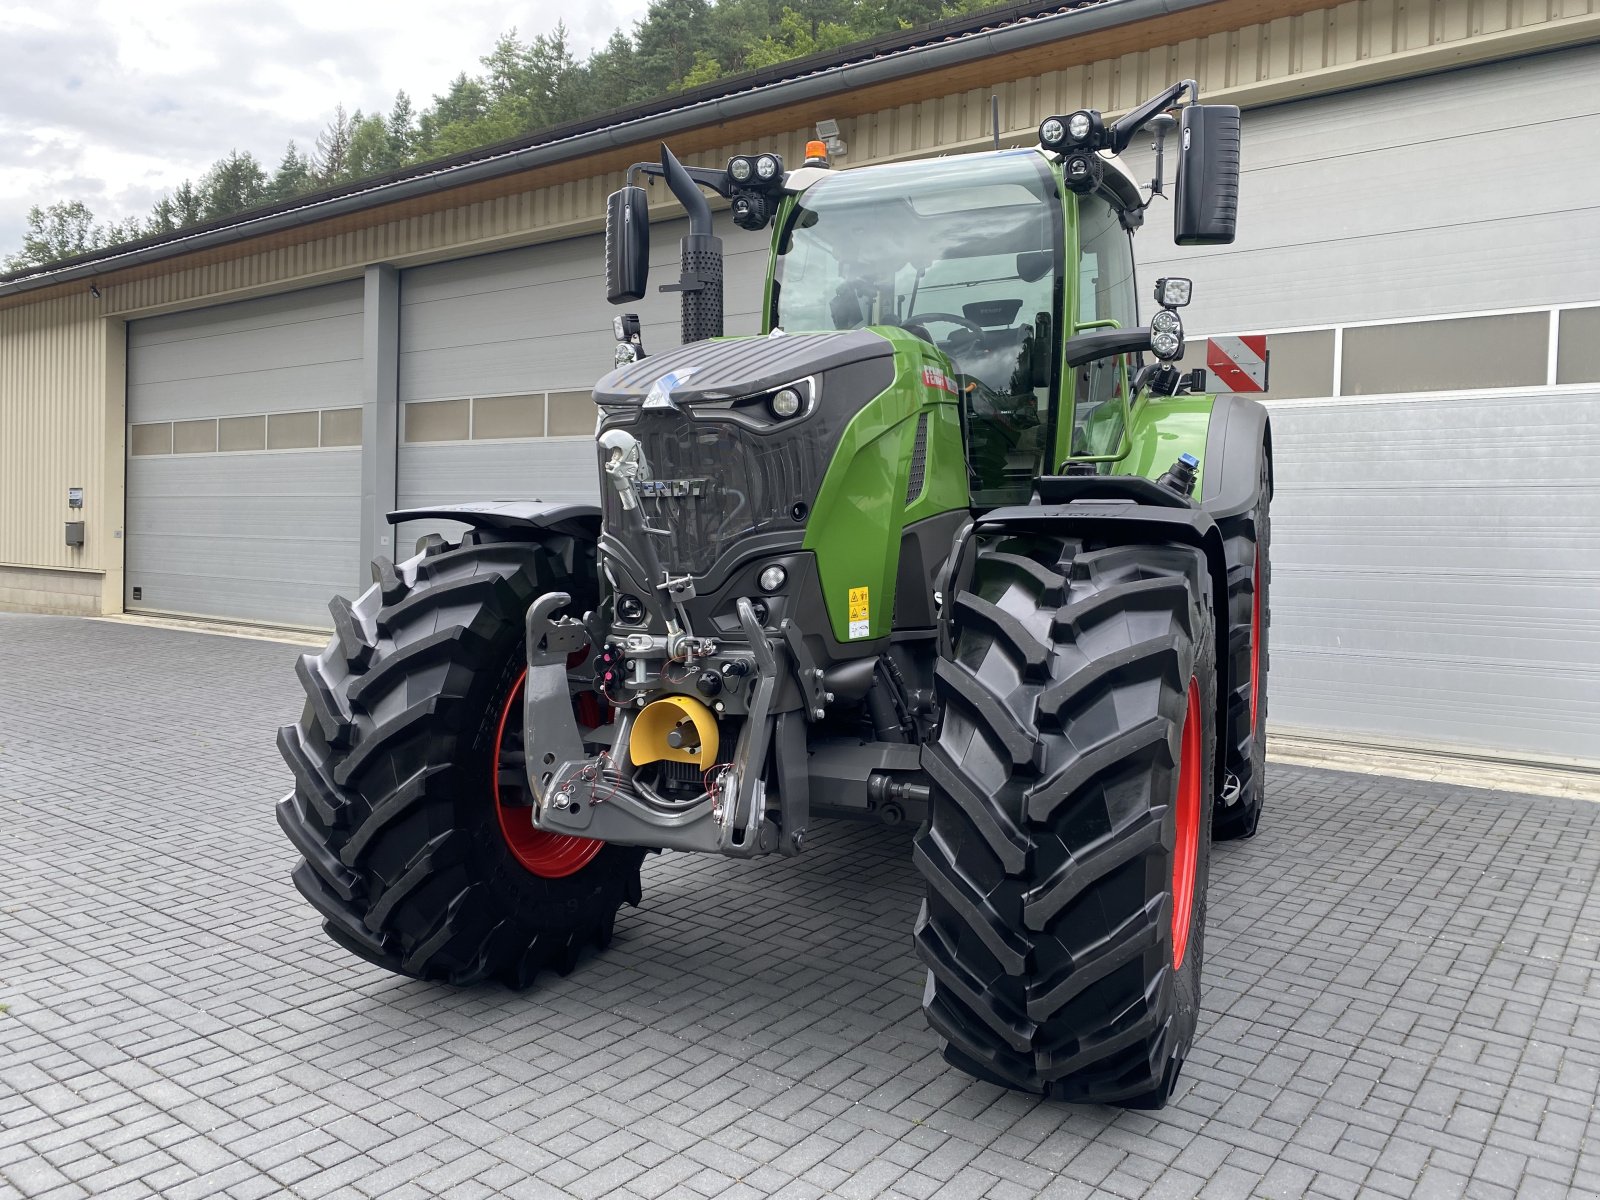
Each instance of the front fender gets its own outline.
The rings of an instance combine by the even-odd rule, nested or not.
[[[391,526],[407,521],[426,520],[448,520],[462,522],[474,528],[502,531],[528,530],[545,531],[594,540],[600,535],[601,509],[592,504],[528,500],[508,501],[459,502],[454,504],[392,511],[386,515]]]
[[[1260,457],[1264,452],[1270,459],[1271,445],[1270,417],[1262,404],[1238,395],[1218,395],[1213,405],[1207,434],[1202,472],[1201,507],[1217,521],[1254,511],[1261,479]]]

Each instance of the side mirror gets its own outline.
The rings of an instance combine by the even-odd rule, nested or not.
[[[1231,105],[1188,105],[1181,110],[1177,175],[1174,197],[1174,241],[1179,245],[1230,245],[1235,239],[1240,171],[1241,120],[1239,107]]]
[[[607,203],[604,252],[608,302],[617,304],[641,300],[646,295],[649,266],[649,220],[647,195],[643,187],[627,186],[609,195]]]
[[[1070,370],[1097,360],[1124,354],[1151,350],[1151,330],[1148,326],[1127,329],[1109,328],[1078,334],[1068,339],[1065,348],[1065,363]]]
[[[1041,311],[1036,314],[1033,337],[1029,349],[1030,386],[1034,388],[1050,387],[1053,331],[1051,314],[1047,311]]]

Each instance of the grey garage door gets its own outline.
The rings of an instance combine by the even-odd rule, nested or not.
[[[461,500],[523,498],[595,501],[597,493],[592,386],[612,366],[614,312],[638,311],[647,348],[654,353],[678,344],[679,298],[654,289],[677,278],[678,243],[686,223],[679,221],[653,227],[651,293],[644,301],[615,309],[604,301],[602,237],[590,236],[418,268],[402,273],[399,383],[401,407],[397,483],[401,508]],[[731,334],[758,332],[768,233],[748,234],[722,219],[718,228],[725,250],[727,332]],[[397,544],[403,554],[411,540],[435,526],[418,524],[400,529]]]
[[[327,601],[335,592],[350,593],[358,578],[361,420],[362,284],[358,281],[133,322],[129,327],[126,606],[135,610],[291,625],[327,626]]]
[[[1246,113],[1239,239],[1233,247],[1195,251],[1171,247],[1169,206],[1157,202],[1140,237],[1148,279],[1169,271],[1196,279],[1190,328],[1217,333],[1269,332],[1278,477],[1274,551],[1272,720],[1285,726],[1528,755],[1600,760],[1600,511],[1600,243],[1600,168],[1571,148],[1600,143],[1600,112],[1590,83],[1600,71],[1600,47],[1589,47]]]

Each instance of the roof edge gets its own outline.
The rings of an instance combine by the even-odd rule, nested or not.
[[[954,18],[904,34],[892,34],[738,76],[646,104],[607,113],[339,188],[244,212],[170,234],[109,247],[36,268],[0,276],[0,298],[232,244],[287,229],[676,134],[832,93],[925,73],[1026,47],[1207,6],[1220,0],[1078,0],[1071,6],[1043,7],[1035,0],[968,17]]]

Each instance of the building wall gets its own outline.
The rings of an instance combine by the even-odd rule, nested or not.
[[[849,149],[841,165],[849,166],[979,147],[991,138],[989,95],[999,94],[1004,141],[1030,144],[1043,117],[1088,106],[1113,114],[1131,107],[1177,79],[1195,77],[1205,99],[1253,107],[1600,37],[1600,0],[1422,0],[1356,0],[1327,9],[1013,80],[1001,79],[969,91],[940,95],[937,76],[916,81],[926,99],[853,115],[848,93],[837,97],[837,112]],[[127,316],[358,274],[367,263],[384,262],[402,266],[569,237],[601,227],[605,197],[623,183],[618,170],[548,187],[539,187],[447,210],[393,220],[323,236],[313,229],[299,244],[105,287],[103,312]],[[734,153],[775,149],[793,164],[801,161],[812,127],[799,124],[785,133],[750,141],[731,141],[687,158],[719,167]],[[666,216],[681,212],[664,188],[652,188],[653,209]]]
[[[25,294],[0,303],[0,563],[48,571],[45,584],[11,593],[49,591],[48,580],[75,571],[102,577],[101,607],[115,612],[122,596],[124,320],[359,276],[374,262],[409,267],[490,251],[569,238],[599,229],[605,196],[622,181],[615,170],[436,211],[386,219],[381,211],[309,227],[300,242],[121,282],[108,275],[97,299],[83,292],[37,300]],[[1042,116],[1087,105],[1116,113],[1177,78],[1196,77],[1207,99],[1256,107],[1560,45],[1600,39],[1600,0],[1354,0],[1325,9],[1090,62],[1092,43],[1058,42],[1063,69],[1009,80],[999,77],[978,87],[939,95],[940,76],[921,76],[895,85],[905,102],[882,107],[883,89],[841,94],[831,104],[849,146],[844,166],[981,147],[989,137],[989,94],[999,94],[1004,140],[1029,143]],[[731,153],[771,147],[798,162],[812,123],[796,118],[792,129],[759,139],[733,140],[687,156],[693,161],[720,165]],[[68,486],[86,487],[87,545],[80,551],[65,548],[62,527]],[[654,193],[662,220],[680,212],[659,187]],[[686,136],[685,144],[711,145],[716,132]],[[1463,113],[1437,113],[1441,127],[1459,122]],[[1418,197],[1419,221],[1436,196]],[[1182,30],[1187,18],[1175,16],[1164,27]],[[78,595],[81,580],[60,589]]]
[[[121,592],[123,491],[125,326],[122,320],[103,316],[94,298],[85,294],[0,311],[0,606],[28,611],[115,611]],[[83,547],[66,545],[65,522],[82,519],[86,525]],[[84,508],[69,509],[67,492],[74,487],[84,488]]]

